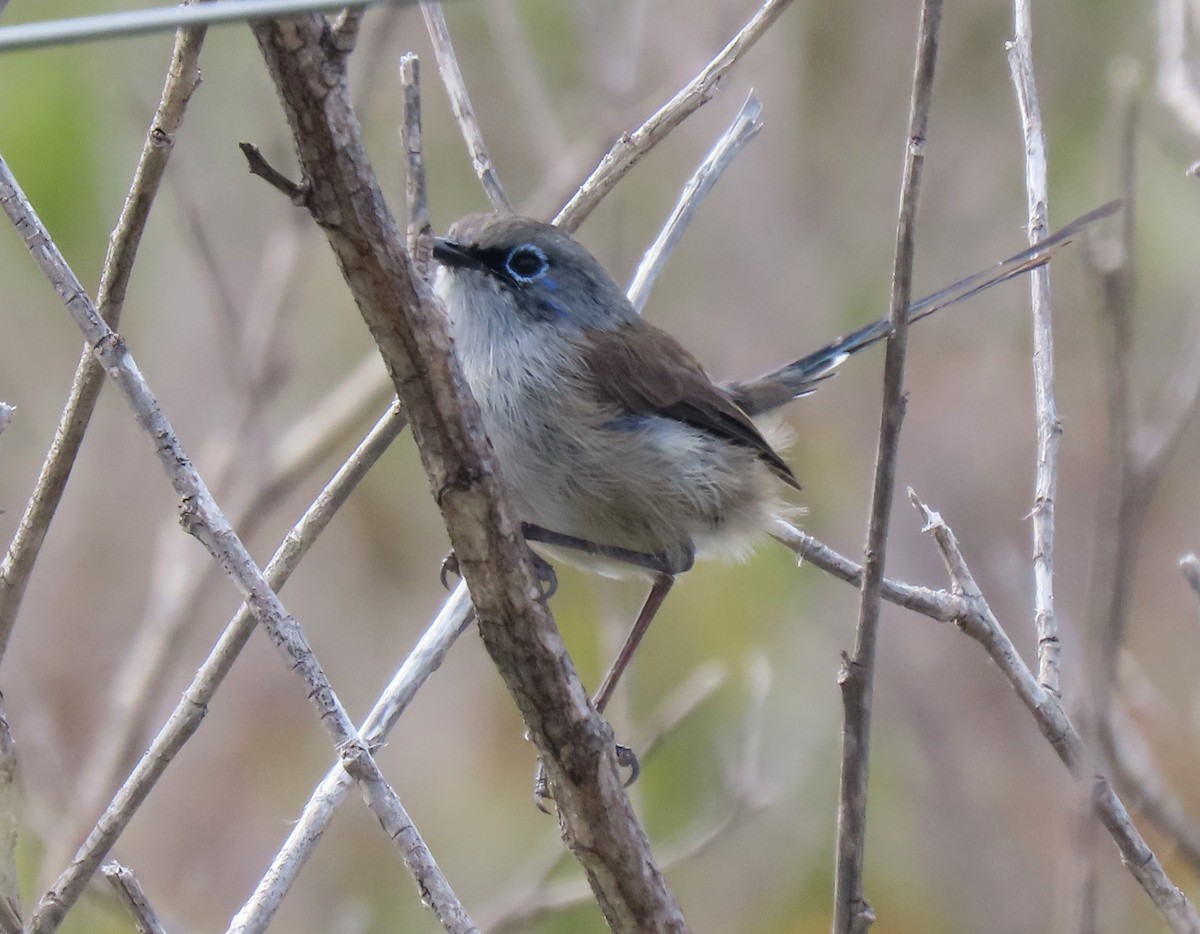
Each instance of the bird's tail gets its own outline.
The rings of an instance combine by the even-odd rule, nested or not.
[[[753,380],[732,383],[725,386],[740,406],[752,416],[767,412],[797,398],[814,392],[822,381],[835,375],[835,371],[849,356],[884,339],[890,331],[890,319],[885,317],[837,339],[817,350],[779,369]],[[1089,225],[1116,212],[1122,205],[1118,199],[1085,214],[1026,250],[957,282],[911,305],[907,311],[910,325],[939,310],[966,300],[993,286],[1023,274],[1048,262],[1056,252],[1070,242]]]

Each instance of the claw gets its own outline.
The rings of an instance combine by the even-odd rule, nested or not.
[[[627,788],[637,780],[640,774],[640,763],[638,757],[630,747],[620,744],[615,744],[615,755],[619,766],[630,769],[630,774],[623,786]]]
[[[450,575],[457,577],[461,577],[458,560],[455,553],[452,549],[444,558],[440,567],[439,579],[444,589],[448,590],[452,589],[449,579]]]
[[[541,598],[544,602],[554,596],[558,588],[558,582],[556,573],[552,565],[539,555],[531,550],[530,552],[533,565],[536,572],[541,590]]]

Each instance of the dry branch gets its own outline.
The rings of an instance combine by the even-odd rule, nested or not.
[[[844,654],[839,678],[844,708],[840,789],[837,816],[837,840],[833,929],[836,934],[862,934],[876,918],[863,891],[870,732],[875,662],[885,558],[901,426],[905,405],[903,383],[917,211],[941,15],[941,0],[923,0],[921,11],[902,179],[890,308],[891,330],[887,341],[883,383],[883,400],[861,587],[861,599],[853,655]]]
[[[1183,892],[1170,880],[1157,858],[1133,824],[1126,809],[1104,775],[1093,768],[1079,734],[1071,722],[1057,694],[1045,688],[1026,665],[980,592],[950,527],[909,490],[909,496],[933,536],[950,577],[954,597],[959,606],[955,622],[962,631],[981,644],[1015,690],[1043,734],[1076,781],[1085,784],[1092,807],[1118,847],[1124,863],[1176,934],[1199,934],[1200,918]]]
[[[198,58],[204,39],[204,26],[178,32],[158,108],[151,123],[129,192],[110,239],[96,302],[103,319],[115,329],[118,323],[137,251],[190,97],[200,82]],[[27,586],[48,529],[58,507],[104,381],[104,373],[88,347],[83,348],[69,394],[48,453],[13,540],[0,566],[0,659],[4,653]]]
[[[540,593],[519,529],[503,502],[474,401],[458,396],[462,381],[450,350],[444,319],[412,265],[400,233],[375,180],[347,94],[344,62],[324,50],[322,20],[311,16],[255,25],[255,34],[282,99],[295,138],[312,214],[326,233],[347,282],[411,418],[418,447],[474,603],[483,640],[524,717],[553,783],[565,839],[583,866],[609,923],[617,930],[683,930],[683,918],[651,856],[647,840],[622,789],[615,762],[611,731],[591,708]]]
[[[287,662],[289,669],[304,681],[310,702],[340,750],[358,741],[356,731],[311,650],[297,621],[287,612],[227,520],[188,457],[122,338],[106,323],[59,252],[4,161],[0,159],[0,203],[106,370],[125,398],[142,430],[151,440],[171,484],[181,499],[181,523],[228,573],[255,617]],[[401,832],[390,835],[436,915],[450,930],[470,930],[469,920],[412,823],[406,820]],[[382,822],[403,810],[368,754],[359,757],[361,785]],[[69,892],[54,888],[45,894],[35,909],[31,931],[42,934],[55,930],[87,879],[77,877],[77,888]]]
[[[1035,624],[1038,638],[1039,677],[1047,689],[1058,693],[1061,648],[1054,606],[1053,581],[1054,513],[1058,474],[1058,451],[1062,430],[1054,395],[1053,338],[1049,288],[1049,268],[1044,266],[1030,273],[1033,332],[1033,361],[1037,432],[1035,499],[1032,511]],[[1015,0],[1015,38],[1008,43],[1008,57],[1022,124],[1025,159],[1029,241],[1031,245],[1044,238],[1048,230],[1048,202],[1046,146],[1035,82],[1032,55],[1032,16],[1029,0]]]

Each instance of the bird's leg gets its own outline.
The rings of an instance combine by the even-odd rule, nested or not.
[[[674,582],[674,574],[661,573],[655,579],[649,595],[624,641],[615,659],[592,700],[597,712],[603,713],[614,692],[620,677],[628,665]]]
[[[523,523],[522,527],[526,540],[573,550],[639,567],[660,574],[677,574],[690,569],[692,556],[688,556],[683,566],[673,566],[671,561],[664,555],[645,553],[621,547],[594,542],[590,540],[558,532],[528,523]]]
[[[674,575],[666,572],[658,574],[643,606],[592,700],[593,705],[598,713],[603,713],[615,691],[618,681],[627,667],[671,588],[674,582]],[[630,747],[616,744],[616,757],[619,764],[631,772],[625,783],[626,788],[637,779],[640,773],[640,766],[637,756]],[[534,802],[539,809],[548,813],[544,804],[551,796],[543,764],[539,759],[534,782]]]

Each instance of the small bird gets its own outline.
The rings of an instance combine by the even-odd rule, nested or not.
[[[575,238],[549,224],[513,214],[476,214],[455,222],[448,237],[435,239],[432,255],[440,265],[434,285],[448,312],[454,343],[467,383],[478,402],[499,470],[528,540],[610,575],[647,574],[654,580],[649,597],[593,702],[601,712],[673,581],[700,557],[745,554],[782,508],[785,488],[801,489],[791,469],[753,420],[811,392],[851,355],[885,338],[891,326],[885,317],[759,379],[718,385],[678,340],[643,319],[602,266]],[[912,322],[1040,265],[1086,226],[1118,209],[1117,201],[1089,213],[1033,247],[914,304],[908,312]]]

